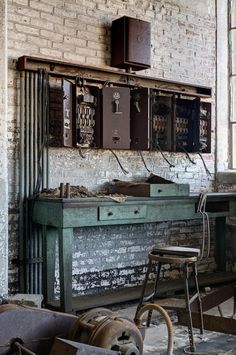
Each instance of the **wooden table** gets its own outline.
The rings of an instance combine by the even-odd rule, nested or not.
[[[54,292],[55,252],[55,246],[56,240],[58,237],[59,251],[60,295],[60,300],[61,310],[67,312],[72,312],[72,255],[73,229],[78,227],[133,224],[198,219],[202,219],[201,214],[197,212],[198,195],[192,195],[185,197],[166,197],[150,198],[128,197],[125,202],[119,203],[107,198],[85,198],[73,199],[49,198],[33,199],[29,201],[31,213],[32,222],[42,227],[43,241],[43,292],[46,304],[50,304],[53,298]],[[225,247],[226,217],[236,215],[236,193],[209,193],[207,199],[206,210],[210,217],[216,218],[216,260],[219,271],[225,271]]]

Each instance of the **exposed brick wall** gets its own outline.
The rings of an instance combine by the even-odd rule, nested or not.
[[[196,165],[191,164],[183,154],[167,154],[168,159],[176,166],[170,169],[159,153],[143,153],[147,164],[155,173],[178,182],[190,182],[191,191],[198,192],[202,189],[212,189],[214,182],[214,153],[215,147],[214,120],[215,66],[215,0],[190,1],[182,0],[169,1],[163,0],[158,1],[122,0],[98,0],[94,1],[84,0],[53,0],[49,2],[45,0],[8,0],[9,6],[8,14],[9,18],[8,26],[9,74],[9,134],[10,214],[15,223],[17,219],[18,182],[18,153],[19,123],[17,107],[17,87],[19,79],[19,75],[14,69],[16,59],[23,55],[31,55],[91,65],[106,66],[110,65],[110,26],[112,20],[125,15],[144,19],[151,22],[152,34],[152,68],[143,72],[143,74],[179,81],[211,86],[213,90],[213,114],[212,153],[205,155],[207,165],[212,174],[211,179],[207,176],[201,161],[197,155],[191,154],[192,158],[196,161]],[[90,151],[86,153],[86,159],[82,159],[76,149],[62,149],[50,149],[50,169],[51,175],[50,186],[57,186],[61,182],[84,185],[93,190],[113,178],[125,178],[112,155],[107,151]],[[146,176],[147,172],[136,152],[119,151],[118,155],[123,164],[130,172],[127,178]],[[17,231],[13,222],[10,226],[10,261],[16,257]],[[106,239],[102,244],[104,249],[111,242],[117,228],[113,228],[107,235],[105,230]],[[13,290],[16,285],[16,267],[10,266],[10,282]],[[79,238],[75,232],[75,247],[85,249]],[[125,241],[130,241],[124,227],[119,237]],[[101,263],[95,272],[115,267]],[[84,232],[83,243],[90,238],[93,233],[89,230]],[[123,260],[118,267],[122,270],[127,266],[124,252]],[[146,248],[140,258],[140,266],[145,263]],[[168,223],[164,236],[173,228]],[[131,232],[135,235],[139,228],[134,226]],[[135,260],[137,251],[133,250],[131,254]],[[97,236],[104,234],[100,231],[93,231]],[[147,237],[144,248],[150,245]],[[78,273],[74,272],[74,280],[78,279]],[[80,287],[74,283],[74,291]],[[133,282],[139,282],[134,276]],[[78,267],[74,263],[74,270]]]

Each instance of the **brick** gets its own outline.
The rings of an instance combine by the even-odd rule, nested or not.
[[[19,5],[23,5],[27,6],[28,4],[28,0],[13,0],[12,3],[15,4]]]
[[[8,38],[9,38],[13,40],[25,41],[27,37],[26,34],[20,33],[12,32],[10,33]]]
[[[70,53],[71,52],[66,52],[63,57],[67,60],[72,62],[73,63],[79,63],[81,64],[85,62],[85,57],[78,54]]]
[[[57,16],[65,18],[76,18],[76,12],[74,11],[70,11],[60,8],[55,8],[54,10],[54,14]]]
[[[65,19],[65,26],[67,27],[71,27],[76,30],[79,31],[86,31],[86,27],[87,27],[86,23],[81,22],[81,20],[75,20]]]
[[[55,24],[55,32],[58,33],[65,35],[72,36],[76,36],[76,29],[72,28],[68,28],[67,26],[63,26]]]
[[[52,42],[46,39],[41,38],[40,41],[40,46],[43,47],[51,47]],[[38,45],[38,37],[36,36],[29,36],[28,34],[27,39],[27,41],[30,43]]]
[[[85,47],[87,48],[76,48],[76,53],[80,54],[81,55],[94,57],[96,54],[96,50],[89,48]]]
[[[63,39],[63,35],[56,33],[55,33],[51,31],[44,30],[40,30],[40,34],[41,36],[49,39],[55,41],[59,41],[60,43]]]
[[[64,23],[64,19],[59,16],[48,14],[50,13],[45,13],[41,12],[41,18],[44,19],[48,20],[48,22],[60,24],[62,25]]]
[[[39,29],[33,28],[29,26],[19,25],[21,24],[16,24],[15,27],[18,32],[21,32],[33,35],[35,35],[39,36]]]
[[[53,6],[49,4],[44,2],[45,3],[39,2],[41,1],[36,1],[30,0],[30,7],[41,11],[44,12],[52,13],[54,8]]]
[[[31,25],[35,27],[44,28],[44,29],[51,30],[51,32],[54,28],[54,24],[46,20],[42,19],[31,19]]]
[[[14,23],[18,23],[28,25],[30,24],[30,17],[24,16],[20,16],[14,13],[9,13],[8,16],[8,20],[14,22]]]
[[[64,36],[64,42],[67,44],[72,44],[77,46],[84,47],[86,46],[86,40],[75,37],[68,36]]]
[[[62,58],[62,53],[59,51],[54,49],[46,48],[40,48],[40,53],[46,56],[54,58],[60,58],[58,59]]]
[[[21,7],[17,7],[16,9],[16,13],[19,14],[27,16],[31,18],[39,18],[40,16],[40,12],[35,10],[29,9],[31,8]]]

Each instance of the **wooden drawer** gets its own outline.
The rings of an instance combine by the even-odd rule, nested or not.
[[[120,206],[100,207],[99,208],[99,221],[116,220],[139,219],[141,219],[146,218],[147,210],[147,206],[145,205],[128,205],[130,206],[118,205]]]
[[[145,197],[164,197],[189,196],[189,184],[178,184],[174,183],[164,184],[160,184],[138,183],[121,183],[117,182],[112,185],[112,193],[118,193],[130,196]]]

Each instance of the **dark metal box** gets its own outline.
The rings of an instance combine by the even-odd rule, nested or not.
[[[131,149],[140,150],[150,150],[150,112],[149,97],[150,89],[146,88],[139,88],[131,90],[131,96],[130,119],[130,127],[131,145]]]
[[[145,21],[125,16],[112,22],[111,35],[111,66],[116,67],[123,68],[127,68],[132,67],[133,70],[140,70],[150,68],[151,64],[151,30],[150,23]]]

